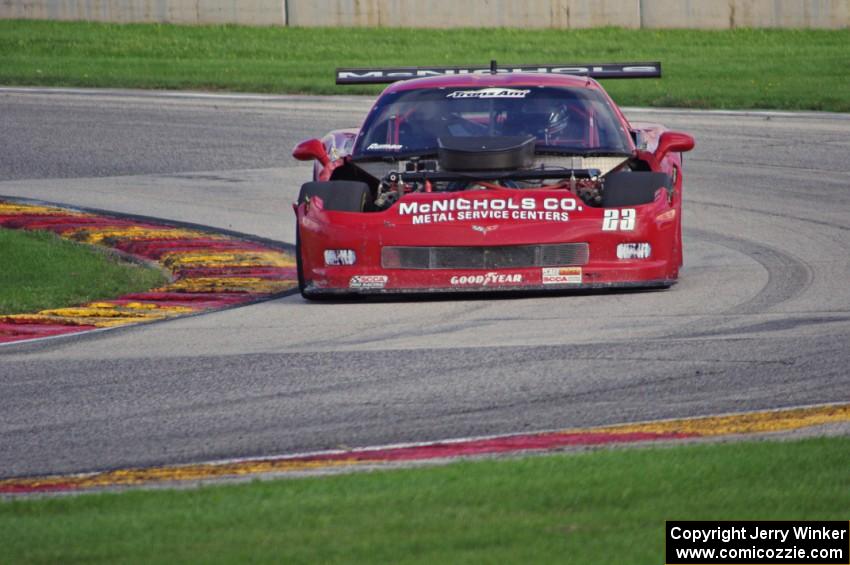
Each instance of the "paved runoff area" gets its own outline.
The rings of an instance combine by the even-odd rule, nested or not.
[[[698,148],[685,156],[685,266],[679,283],[668,291],[438,298],[309,303],[296,294],[257,304],[158,323],[0,347],[0,478],[13,480],[113,470],[174,468],[206,461],[272,460],[288,454],[351,452],[376,446],[444,443],[454,439],[530,435],[542,430],[580,430],[587,434],[622,423],[690,419],[717,415],[850,403],[850,181],[850,116],[813,113],[704,112],[626,109],[631,121],[661,123],[694,135]],[[302,182],[310,179],[310,166],[288,156],[295,142],[340,127],[356,127],[369,107],[369,98],[4,89],[0,91],[0,141],[5,149],[0,165],[0,195],[204,225],[290,244],[295,236],[292,203]]]

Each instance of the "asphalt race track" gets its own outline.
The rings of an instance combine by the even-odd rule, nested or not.
[[[632,121],[655,121],[694,134],[699,147],[685,158],[685,267],[680,283],[668,291],[495,298],[310,304],[295,296],[218,313],[97,334],[0,347],[0,477],[80,471],[484,435],[850,401],[850,115],[691,112],[631,110]],[[311,167],[291,160],[288,153],[296,141],[338,127],[357,126],[370,102],[364,98],[162,96],[139,92],[84,93],[0,89],[0,195],[17,196],[210,225],[288,242],[293,240],[292,200]]]

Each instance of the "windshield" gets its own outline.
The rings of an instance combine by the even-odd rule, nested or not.
[[[591,89],[523,86],[511,88],[496,87],[482,88],[445,88],[402,91],[382,97],[365,122],[353,151],[355,158],[395,158],[410,155],[437,153],[438,138],[482,136],[535,136],[537,149],[576,154],[601,153],[629,153],[631,149],[628,135],[602,93]]]

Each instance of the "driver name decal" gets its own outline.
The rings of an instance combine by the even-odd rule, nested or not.
[[[403,216],[411,216],[413,225],[444,223],[459,221],[503,220],[551,222],[569,222],[569,212],[581,209],[574,198],[551,197],[540,200],[528,197],[520,198],[510,198],[478,199],[457,198],[426,201],[400,202],[398,206],[398,215]]]
[[[530,92],[530,90],[513,89],[505,88],[483,88],[485,89],[473,90],[453,91],[446,96],[446,98],[456,99],[463,98],[525,98]]]

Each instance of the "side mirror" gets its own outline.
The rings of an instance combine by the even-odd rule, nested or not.
[[[315,138],[300,142],[293,150],[292,155],[295,159],[303,161],[318,160],[323,166],[327,166],[330,160],[324,145],[320,140]]]
[[[684,133],[672,131],[667,131],[662,133],[659,139],[655,154],[656,159],[660,162],[669,152],[684,152],[689,151],[694,148],[695,143],[694,139],[689,135]]]

